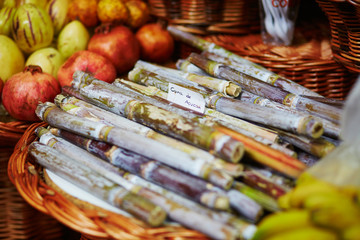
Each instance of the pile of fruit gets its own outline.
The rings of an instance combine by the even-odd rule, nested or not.
[[[87,71],[99,79],[109,82],[133,68],[137,60],[141,59],[159,63],[169,60],[173,52],[174,42],[170,34],[159,24],[155,23],[151,17],[148,5],[145,1],[137,0],[6,0],[0,3],[0,63],[8,65],[0,70],[0,101],[10,116],[18,120],[39,121],[34,112],[39,101],[52,101],[56,94],[60,93],[62,87],[70,84],[73,72],[77,70]]]

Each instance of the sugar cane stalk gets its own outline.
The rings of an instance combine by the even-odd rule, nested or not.
[[[265,209],[269,211],[274,212],[280,211],[280,209],[275,198],[271,197],[270,195],[266,194],[263,192],[258,190],[243,183],[238,181],[234,181],[233,186],[232,188],[237,190],[249,197],[251,198],[259,204]]]
[[[310,139],[305,137],[292,134],[287,132],[281,131],[279,131],[280,137],[285,141],[290,143],[304,151],[309,153],[319,158],[321,158],[325,156],[333,150],[334,150],[336,146],[332,143],[328,141],[323,138],[314,139]]]
[[[192,73],[203,76],[211,76],[208,74],[203,70],[199,68],[185,59],[178,59],[176,63],[176,68],[182,70],[182,71]]]
[[[243,154],[243,147],[241,142],[235,140],[224,134],[214,131],[211,128],[199,123],[195,118],[187,118],[174,112],[169,111],[149,103],[137,101],[132,97],[127,96],[121,93],[126,92],[102,81],[97,80],[93,80],[91,84],[80,88],[80,93],[87,96],[103,108],[124,116],[132,120],[148,126],[161,132],[195,145],[204,149],[212,151],[220,157],[227,161],[238,162],[241,158]],[[80,86],[82,79],[86,81],[85,72],[82,76],[77,76],[72,82]],[[182,113],[189,115],[195,115],[182,110]],[[147,97],[137,93],[139,97]],[[157,101],[149,98],[152,103]],[[174,111],[180,112],[175,106]],[[166,104],[162,104],[166,108]]]
[[[342,110],[338,108],[330,105],[315,101],[309,98],[305,98],[281,89],[235,70],[225,65],[208,59],[196,53],[192,53],[189,58],[189,61],[206,71],[211,75],[219,78],[223,78],[228,80],[240,84],[243,89],[258,95],[280,103],[301,111],[305,111],[317,116],[327,119],[336,123],[339,122]]]
[[[275,109],[265,107],[235,99],[228,98],[217,95],[212,95],[208,100],[208,106],[221,112],[230,115],[262,124],[266,126],[270,126],[292,132],[293,133],[299,134],[307,136],[311,138],[317,138],[322,135],[324,130],[321,122],[317,120],[313,117],[309,115],[291,114],[291,115],[283,111]]]
[[[197,48],[202,51],[205,51],[210,53],[215,54],[223,58],[228,58],[232,62],[236,62],[246,70],[246,72],[243,72],[251,76],[273,84],[276,86],[285,85],[287,91],[291,92],[296,90],[296,94],[300,94],[312,96],[319,97],[320,95],[288,79],[286,79],[268,70],[262,66],[248,60],[213,43],[211,43],[192,34],[181,31],[173,26],[168,26],[168,31],[176,38],[192,46]]]
[[[306,166],[292,157],[279,151],[270,148],[266,145],[257,141],[257,140],[249,138],[249,137],[238,132],[218,124],[212,124],[211,126],[215,128],[219,129],[219,131],[224,131],[236,138],[240,141],[244,143],[246,153],[254,160],[271,167],[292,177],[296,177],[304,170]],[[142,85],[132,85],[140,90],[145,92],[150,95],[159,93],[159,97],[165,97],[164,92],[159,92],[159,90],[153,87],[149,89],[145,87],[141,88]],[[123,85],[127,81],[121,81]],[[119,83],[118,81],[114,81],[115,84]],[[229,125],[228,123],[224,125]]]
[[[241,176],[240,180],[246,184],[263,192],[276,199],[281,196],[285,194],[287,191],[287,189],[275,183],[263,175],[258,172],[254,170],[246,170],[248,171],[244,171],[242,176]]]
[[[242,101],[254,103],[263,106],[288,112],[290,114],[299,114],[308,115],[305,112],[301,113],[287,106],[270,100],[266,98],[260,97],[259,96],[252,93],[246,91],[242,91],[241,95],[237,98],[242,100]],[[322,122],[324,130],[324,135],[337,139],[340,135],[340,126],[337,124],[326,119],[313,116],[316,119]]]
[[[166,217],[166,213],[163,209],[141,197],[128,191],[124,188],[93,171],[89,168],[76,162],[72,159],[58,151],[48,146],[38,142],[32,142],[29,147],[29,152],[31,156],[35,158],[38,163],[69,181],[109,203],[124,210],[153,226],[158,226],[162,224]]]
[[[51,145],[55,148],[71,153],[75,145],[100,158],[126,171],[140,176],[147,180],[164,187],[165,188],[187,197],[195,200],[209,207],[221,210],[225,210],[229,208],[229,201],[226,196],[218,194],[214,191],[210,191],[208,185],[209,183],[201,179],[170,168],[164,165],[140,155],[112,145],[83,137],[63,130],[51,128],[51,132],[60,137],[60,138],[48,133],[43,135],[44,141],[50,139],[57,142]],[[60,139],[62,138],[74,144],[73,146]]]
[[[131,174],[127,174],[123,177],[132,183],[147,188],[151,189],[151,190],[163,195],[185,207],[209,217],[210,218],[220,222],[228,224],[233,227],[237,230],[241,239],[250,239],[254,232],[256,228],[255,226],[245,221],[238,218],[233,215],[226,212],[216,211],[212,211],[194,202],[184,198],[176,194],[166,190],[161,187],[157,185],[152,184],[139,177]]]
[[[97,121],[120,128],[125,130],[129,130],[142,135],[145,137],[153,139],[177,149],[186,152],[191,156],[195,158],[200,158],[206,160],[206,162],[212,165],[217,169],[233,176],[240,176],[242,169],[242,165],[230,163],[216,157],[208,152],[194,146],[156,132],[145,126],[120,116],[74,97],[58,94],[54,100],[55,104],[65,111],[71,114],[92,120]],[[215,175],[215,171],[209,172],[209,178]],[[220,182],[220,179],[214,180]]]
[[[160,76],[167,75],[168,80],[174,79],[175,83],[181,84],[185,84],[190,85],[189,81],[193,83],[199,84],[199,85],[210,89],[214,91],[222,93],[229,96],[237,97],[241,91],[241,87],[231,82],[221,79],[215,78],[208,76],[202,76],[197,74],[189,73],[169,68],[159,66],[139,60],[136,64],[134,69],[140,69],[155,73]],[[194,85],[199,89],[201,89],[198,85]]]
[[[326,99],[320,95],[301,85],[295,82],[280,76],[267,70],[260,69],[256,66],[237,62],[236,60],[215,54],[210,52],[204,51],[203,55],[209,59],[215,61],[225,64],[237,70],[238,71],[258,79],[264,82],[266,82],[274,86],[295,94],[302,95],[312,96],[319,97]]]
[[[246,155],[251,159],[255,161],[278,171],[292,178],[296,178],[306,169],[306,165],[294,158],[290,156],[279,151],[269,147],[251,138],[250,138],[224,126],[215,126],[218,130],[230,135],[240,141],[242,141],[245,147]]]
[[[177,169],[180,169],[191,174],[202,178],[207,179],[208,175],[212,168],[211,165],[207,164],[204,160],[190,157],[188,154],[160,143],[154,140],[146,138],[142,136],[129,131],[125,131],[121,129],[75,116],[67,113],[58,108],[53,103],[45,103],[43,104],[39,104],[36,110],[37,116],[42,120],[54,127],[60,128],[87,137],[97,140],[107,142],[140,154],[167,164]]]

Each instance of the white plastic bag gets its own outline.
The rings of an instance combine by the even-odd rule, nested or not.
[[[360,76],[359,76],[356,83],[353,87],[345,102],[344,112],[341,118],[341,133],[342,143],[335,149],[313,166],[308,169],[307,172],[316,177],[322,179],[340,186],[346,186],[350,185],[360,187]]]

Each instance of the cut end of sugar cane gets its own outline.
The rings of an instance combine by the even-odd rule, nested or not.
[[[231,83],[229,83],[228,87],[226,89],[226,94],[230,96],[238,97],[242,90],[241,87],[235,84]]]
[[[245,151],[243,143],[235,139],[234,139],[227,135],[219,132],[215,130],[212,134],[210,146],[210,150],[213,151],[216,155],[225,160],[231,162],[236,163],[240,161],[243,156]]]
[[[315,139],[320,137],[323,135],[324,131],[323,125],[322,122],[315,119],[311,117],[304,117],[299,125],[299,133],[310,137]]]
[[[233,177],[223,171],[216,169],[214,169],[208,173],[207,178],[208,181],[217,186],[227,190],[228,189],[232,186],[233,180],[234,182]]]
[[[204,204],[205,205],[218,210],[222,210],[226,211],[230,209],[230,201],[228,197],[224,195],[220,195],[216,192],[208,191],[210,192],[205,192],[201,197],[200,202]]]

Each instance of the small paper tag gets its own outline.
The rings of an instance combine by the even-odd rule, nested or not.
[[[205,110],[205,101],[202,95],[196,92],[190,90],[171,83],[169,83],[168,91],[167,100],[192,110],[200,113],[203,114]]]

